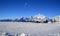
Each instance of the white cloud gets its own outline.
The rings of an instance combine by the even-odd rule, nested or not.
[[[24,7],[27,7],[28,5],[28,3],[26,1],[24,4]]]
[[[30,7],[30,5],[26,2],[25,1],[24,7]]]

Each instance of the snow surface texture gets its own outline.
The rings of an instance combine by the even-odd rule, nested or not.
[[[25,22],[0,22],[0,36],[4,36],[5,33],[9,34],[8,33],[14,36],[21,36],[22,33],[27,34],[29,36],[60,36],[60,23],[37,23]]]

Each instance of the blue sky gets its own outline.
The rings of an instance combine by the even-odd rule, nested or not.
[[[17,18],[22,16],[25,17],[33,16],[39,14],[39,13],[44,15],[48,17],[52,17],[55,16],[60,15],[60,0],[0,0],[0,19],[5,18]]]

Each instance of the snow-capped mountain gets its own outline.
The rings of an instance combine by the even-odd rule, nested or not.
[[[42,19],[43,19],[47,16],[41,15],[43,14],[39,14],[33,17],[34,22],[35,21],[42,21]]]
[[[36,14],[38,15],[32,16],[28,19],[30,19],[30,21],[37,22],[47,22],[51,19],[49,19],[45,16],[41,14]]]
[[[56,22],[60,22],[60,16],[56,16],[52,18],[52,21]]]
[[[45,16],[41,14],[38,14],[33,17],[34,18],[43,19],[47,16]]]

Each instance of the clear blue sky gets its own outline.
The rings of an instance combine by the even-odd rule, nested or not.
[[[21,16],[26,17],[33,16],[40,13],[41,14],[43,14],[48,17],[52,17],[55,16],[60,15],[60,0],[0,0],[0,18],[16,18]]]

